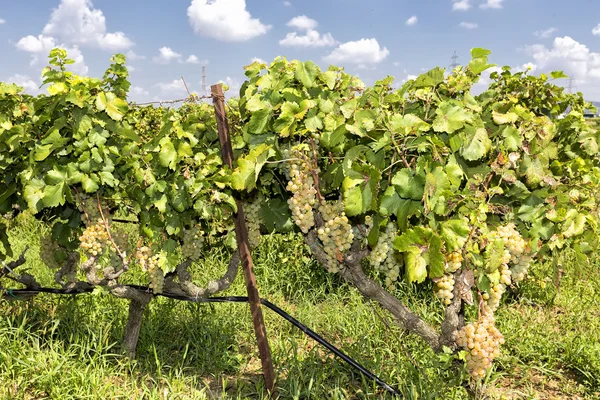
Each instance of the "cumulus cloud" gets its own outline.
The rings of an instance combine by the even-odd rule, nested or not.
[[[580,79],[595,78],[600,78],[600,53],[593,52],[585,45],[567,36],[555,38],[551,48],[538,44],[526,47],[525,51],[533,57],[537,65],[544,70],[549,69],[557,69],[564,70],[567,74],[571,74]]]
[[[187,13],[190,23],[195,32],[208,37],[223,41],[242,42],[267,33],[271,26],[265,25],[257,18],[253,18],[246,8],[246,0],[193,0],[188,8]]]
[[[0,25],[3,24],[7,23],[6,22],[6,20],[2,18],[0,18]]]
[[[265,63],[267,62],[262,59],[257,57],[253,57],[255,58],[252,58],[251,63],[257,62],[261,63]]]
[[[42,34],[62,40],[70,44],[85,45],[96,47],[111,51],[118,51],[128,49],[134,45],[133,41],[126,36],[123,32],[107,32],[106,23],[106,19],[102,11],[94,8],[91,0],[62,0],[58,8],[53,10],[49,21],[43,29]]]
[[[600,36],[600,22],[597,26],[592,29],[592,34],[596,36]]]
[[[192,54],[186,59],[186,63],[193,64],[199,64],[206,63],[206,61],[199,60],[198,57]]]
[[[170,82],[162,83],[155,84],[160,90],[162,95],[177,96],[187,96],[187,91],[185,87],[184,82],[180,79],[176,79]]]
[[[67,46],[62,44],[58,44],[54,38],[42,35],[35,36],[29,35],[22,38],[16,44],[17,49],[24,51],[31,54],[31,60],[30,65],[34,66],[45,61],[50,51],[54,48],[58,47],[66,50],[68,58],[73,59],[76,63],[66,66],[72,71],[80,75],[87,75],[88,71],[88,68],[84,61],[84,58],[78,46]]]
[[[130,94],[137,96],[148,96],[149,94],[149,92],[143,88],[138,86],[132,86],[130,90]]]
[[[467,22],[461,22],[459,25],[460,27],[471,30],[474,29],[478,28],[478,24],[477,23]]]
[[[168,64],[172,61],[181,61],[182,56],[181,54],[174,51],[169,47],[161,47],[159,50],[159,55],[153,58],[153,62],[160,64]]]
[[[279,41],[279,44],[283,46],[298,47],[318,47],[333,46],[337,44],[337,42],[330,33],[322,34],[315,30],[311,30],[313,29],[307,31],[305,35],[301,35],[296,32],[292,32],[287,34],[285,38]]]
[[[502,4],[504,0],[487,0],[486,3],[480,5],[480,8],[485,9],[499,9],[503,8],[503,5]]]
[[[586,97],[590,97],[593,99],[600,99],[600,53],[591,51],[586,45],[579,42],[568,36],[557,37],[553,40],[551,48],[541,44],[535,44],[527,47],[523,50],[532,57],[536,66],[536,70],[540,72],[549,72],[555,70],[562,70],[568,75],[574,78],[575,84],[578,85],[578,89],[585,93]]]
[[[534,34],[536,37],[543,38],[548,38],[552,36],[552,34],[558,31],[558,29],[554,27],[551,27],[547,29],[534,32]]]
[[[315,29],[318,25],[317,21],[304,15],[303,15],[292,18],[286,25],[301,31],[304,31],[304,35],[297,32],[291,32],[286,34],[285,38],[279,41],[280,46],[295,47],[318,47],[333,46],[339,44],[330,33],[322,34]]]
[[[417,16],[411,16],[408,20],[407,18],[406,24],[407,26],[411,26],[415,25],[418,21],[418,20]]]
[[[140,60],[145,60],[146,58],[146,57],[142,55],[138,55],[138,54],[131,50],[129,50],[126,54],[126,56],[129,61]]]
[[[6,79],[6,83],[13,83],[24,88],[25,91],[33,95],[39,94],[44,91],[40,88],[40,84],[35,82],[33,79],[26,75],[16,74]]]
[[[306,15],[303,15],[292,18],[286,25],[299,30],[314,30],[318,25],[317,21],[306,16]]]
[[[470,0],[454,0],[452,8],[455,11],[465,11],[470,9],[471,7]]]
[[[363,65],[372,64],[376,64],[384,60],[389,54],[389,50],[385,47],[381,48],[377,40],[374,38],[366,39],[364,38],[357,41],[351,41],[341,44],[323,59],[327,62],[334,63],[349,63]]]
[[[283,2],[284,6],[288,7],[292,6],[292,3],[289,1],[285,1]]]

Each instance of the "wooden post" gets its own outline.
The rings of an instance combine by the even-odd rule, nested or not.
[[[237,242],[240,255],[253,323],[261,360],[263,372],[267,389],[273,397],[277,397],[275,390],[275,376],[270,349],[266,332],[256,280],[253,270],[253,261],[251,255],[248,238],[248,234],[242,204],[240,200],[236,200],[238,210],[234,217]],[[223,161],[231,168],[233,167],[233,153],[225,107],[224,96],[223,90],[221,84],[211,85],[211,93],[214,105]]]

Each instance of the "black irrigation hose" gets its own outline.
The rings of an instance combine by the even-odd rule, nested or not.
[[[377,384],[390,393],[400,397],[401,393],[395,388],[391,386],[333,345],[318,334],[271,302],[265,299],[261,299],[261,304],[272,310],[307,335],[322,345],[369,379],[374,380]],[[93,288],[79,289],[72,290],[66,289],[44,288],[38,288],[34,289],[6,289],[5,291],[9,296],[17,298],[18,295],[33,295],[39,293],[45,293],[65,295],[71,294],[74,295],[92,292]],[[207,298],[197,298],[164,292],[157,295],[173,299],[201,303],[223,303],[227,302],[242,303],[248,302],[248,296],[211,297]],[[125,285],[138,290],[151,292],[148,287],[136,285]]]

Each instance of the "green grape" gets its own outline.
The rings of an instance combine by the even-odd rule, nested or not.
[[[318,207],[324,221],[324,226],[318,229],[317,233],[319,238],[323,244],[323,247],[327,257],[326,266],[328,271],[334,273],[339,271],[339,266],[342,261],[345,254],[350,248],[354,237],[351,226],[348,219],[345,215],[343,202],[339,201],[330,202],[328,201]]]
[[[456,343],[467,351],[466,362],[467,368],[474,379],[481,379],[485,376],[486,372],[491,366],[494,359],[500,355],[500,345],[504,344],[504,340],[503,336],[495,326],[495,320],[492,314],[486,314],[478,321],[467,325],[460,330],[457,334]]]
[[[79,237],[80,243],[80,248],[90,255],[95,256],[100,256],[104,251],[106,243],[108,239],[108,234],[104,225],[101,221],[97,223],[89,226],[84,230],[83,234]]]

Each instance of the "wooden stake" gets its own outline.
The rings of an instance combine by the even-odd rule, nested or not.
[[[242,204],[240,200],[236,200],[238,210],[234,217],[236,235],[250,307],[255,333],[257,340],[266,386],[271,395],[275,398],[278,396],[275,390],[275,376],[270,349],[266,332],[256,280],[253,270],[253,261],[251,255],[248,238],[248,234]],[[211,85],[211,93],[214,105],[223,161],[231,168],[233,167],[233,153],[225,107],[224,98],[224,93],[221,84]]]

